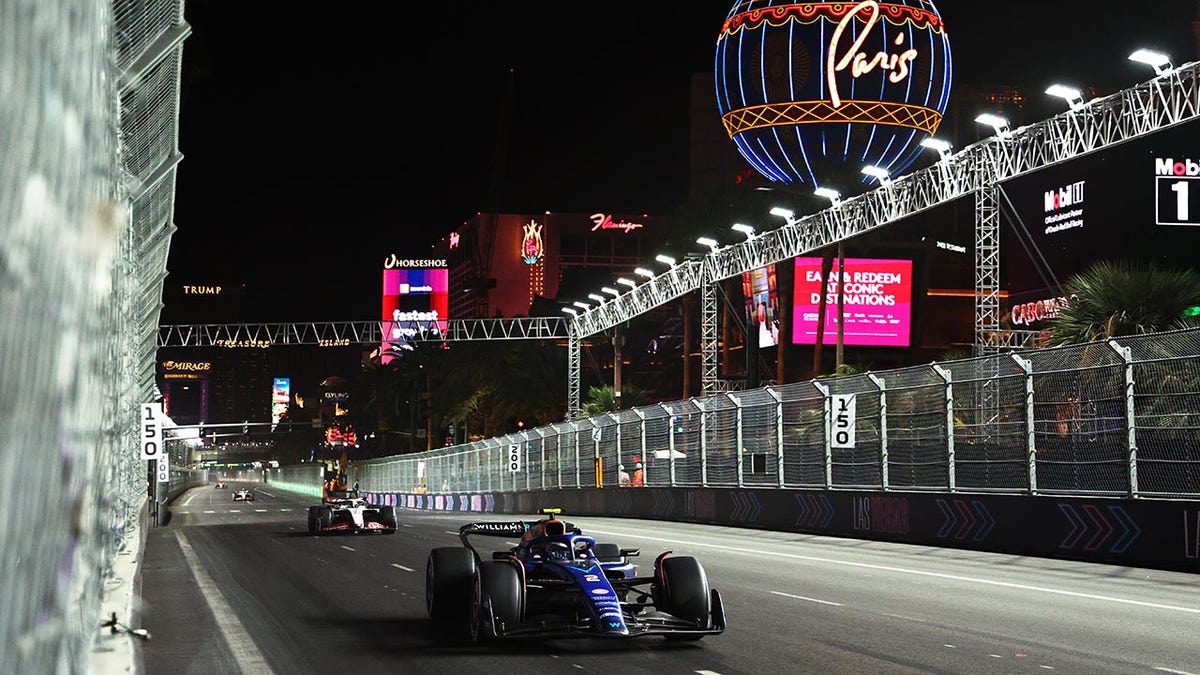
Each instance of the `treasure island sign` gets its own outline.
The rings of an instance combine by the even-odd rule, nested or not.
[[[949,100],[951,80],[951,51],[942,18],[930,0],[795,3],[782,0],[737,0],[730,11],[717,39],[715,85],[723,125],[743,157],[770,182],[836,186],[849,180],[875,181],[859,172],[864,165],[875,165],[897,176],[921,153],[920,142],[937,131]]]

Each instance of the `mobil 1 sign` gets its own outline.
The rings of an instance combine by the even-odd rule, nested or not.
[[[832,411],[831,447],[841,449],[853,449],[855,445],[856,401],[856,394],[836,394],[831,397]]]
[[[1200,159],[1165,157],[1155,157],[1154,164],[1156,187],[1156,224],[1163,225],[1200,226]]]

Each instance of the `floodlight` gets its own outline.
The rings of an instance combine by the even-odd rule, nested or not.
[[[719,246],[718,242],[711,238],[705,237],[701,237],[696,240],[696,243],[709,247],[711,250],[716,251]]]
[[[617,283],[625,285],[631,288],[635,288],[637,285],[637,283],[627,278],[622,277],[617,279]]]
[[[659,262],[669,266],[674,266],[676,263],[676,259],[672,257],[666,255],[660,254],[655,259]]]
[[[890,185],[890,174],[886,169],[873,165],[867,165],[862,168],[862,174],[875,178],[883,185],[886,186]]]
[[[589,304],[578,301],[571,303],[576,307],[586,310],[590,308]]]
[[[573,308],[569,307],[563,307],[562,310],[565,313],[567,313],[573,316],[577,316],[578,314],[577,310]]]
[[[793,220],[795,216],[794,211],[781,207],[774,207],[770,210],[770,214],[779,217],[783,218],[789,222]]]
[[[638,267],[633,272],[638,275],[646,278],[651,279],[655,276],[653,272],[645,268]]]
[[[595,293],[591,293],[587,296],[591,299],[601,304],[606,301],[606,298],[598,294]]]
[[[975,122],[992,127],[998,136],[1002,138],[1006,137],[1009,132],[1009,128],[1007,119],[1001,116],[988,113],[984,113],[976,117]]]
[[[830,200],[833,206],[839,206],[841,202],[840,193],[837,191],[829,188],[819,187],[814,190],[814,194],[819,197],[822,197]]]
[[[1162,76],[1172,65],[1168,56],[1160,52],[1144,49],[1138,49],[1128,57],[1130,60],[1152,66],[1155,69],[1156,75]]]
[[[607,293],[616,297],[622,293],[620,291],[611,287],[607,287],[602,287],[601,292]]]
[[[920,144],[926,148],[934,150],[939,153],[940,159],[945,160],[950,157],[951,144],[945,140],[929,137],[922,140]]]
[[[742,233],[749,239],[753,238],[755,231],[755,229],[751,226],[739,223],[736,223],[730,227],[733,230]]]
[[[1045,93],[1051,96],[1064,99],[1068,102],[1069,106],[1072,111],[1078,110],[1084,107],[1085,103],[1079,90],[1075,88],[1059,84],[1054,84],[1046,89]]]

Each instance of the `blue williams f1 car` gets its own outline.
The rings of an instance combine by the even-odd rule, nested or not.
[[[558,519],[559,509],[542,509],[543,519],[535,521],[477,522],[461,526],[459,534],[464,546],[434,548],[427,559],[426,596],[428,613],[445,637],[468,639],[475,642],[510,639],[613,638],[660,636],[675,640],[695,640],[724,632],[726,625],[720,592],[709,588],[707,576],[696,558],[664,552],[655,559],[652,576],[637,577],[637,568],[629,559],[640,554],[637,549],[623,549],[612,543],[598,543],[572,524]],[[517,546],[482,555],[469,539],[473,536],[520,538]]]

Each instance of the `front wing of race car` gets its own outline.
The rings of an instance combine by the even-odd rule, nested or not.
[[[620,602],[621,621],[624,625],[620,631],[597,625],[597,620],[578,613],[565,613],[557,617],[534,616],[514,625],[506,625],[492,612],[489,598],[483,598],[484,628],[490,638],[501,640],[594,638],[623,639],[656,636],[695,641],[705,636],[722,634],[727,626],[721,593],[716,589],[710,589],[710,611],[708,625],[703,627],[658,610],[650,602]],[[561,593],[577,592],[578,588],[569,582],[550,582],[540,581],[536,584],[546,591],[549,584],[561,585]],[[625,584],[619,582],[612,584],[620,594],[635,584],[650,583],[651,579],[634,579]]]

